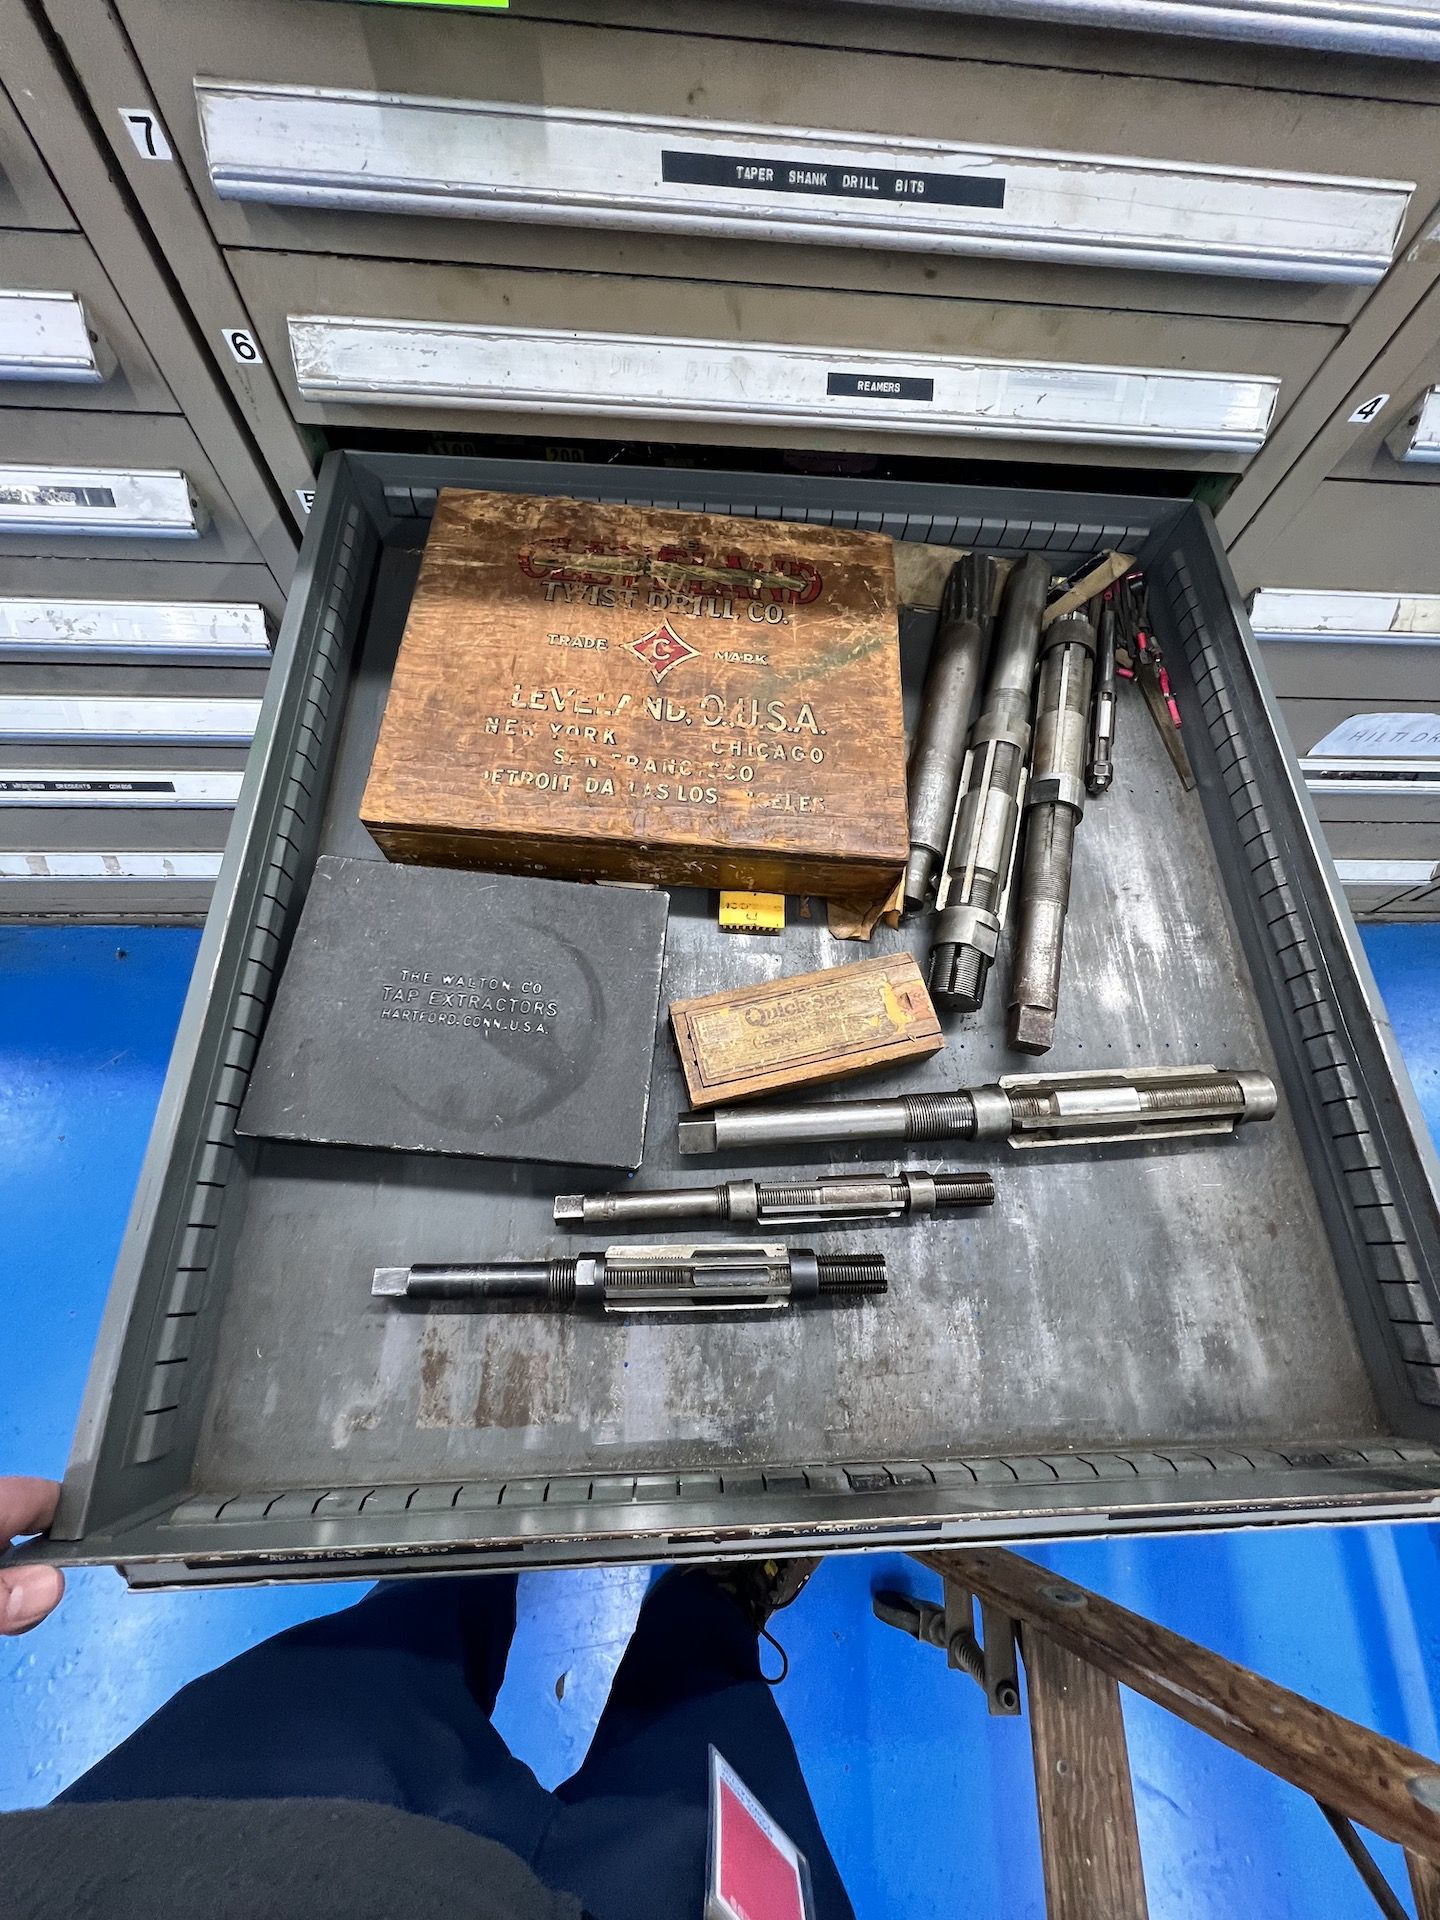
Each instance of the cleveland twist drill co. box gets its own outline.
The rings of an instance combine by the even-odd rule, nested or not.
[[[514,495],[445,490],[440,493],[360,813],[391,859],[549,874],[816,894],[864,905],[889,891],[909,852],[892,542],[880,536],[809,526]]]

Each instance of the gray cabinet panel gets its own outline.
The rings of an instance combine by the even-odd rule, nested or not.
[[[1312,782],[1311,789],[1317,811],[1328,833],[1331,823],[1376,829],[1377,842],[1386,842],[1391,827],[1417,827],[1427,832],[1437,849],[1436,857],[1440,859],[1440,795],[1433,793],[1408,794],[1402,786],[1392,795],[1362,794],[1352,797],[1341,790],[1317,789]]]
[[[193,921],[205,918],[219,865],[220,851],[153,849],[141,850],[32,850],[28,856],[18,852],[0,853],[0,920],[57,919],[111,923]]]
[[[1344,698],[1352,692],[1378,702],[1415,703],[1423,707],[1440,707],[1440,643],[1355,645],[1329,640],[1315,643],[1278,642],[1263,646],[1263,658],[1273,686],[1282,699]]]
[[[46,379],[42,359],[27,359],[30,339],[40,346],[40,331],[30,323],[28,310],[16,314],[9,329],[10,350],[0,356],[8,364],[0,373],[0,407],[56,407],[69,410],[177,412],[177,404],[140,333],[86,240],[76,235],[10,233],[0,245],[0,330],[4,330],[7,292],[40,292],[76,296],[87,328],[97,337],[91,344],[100,376],[92,381]]]
[[[189,852],[223,851],[233,809],[169,804],[164,806],[6,807],[0,791],[0,854],[20,854],[41,850],[70,853],[96,850],[150,852],[171,850]],[[152,788],[170,784],[163,774],[151,773],[147,779]],[[105,784],[104,774],[93,776],[97,793]],[[43,840],[43,849],[37,849],[36,840]]]
[[[1335,479],[1322,482],[1308,499],[1296,503],[1294,517],[1283,527],[1273,527],[1267,519],[1258,520],[1231,549],[1231,558],[1242,590],[1249,592],[1263,586],[1422,593],[1440,591],[1440,497],[1424,486]]]
[[[1355,687],[1338,696],[1306,698],[1282,697],[1280,703],[1281,713],[1296,754],[1302,758],[1313,753],[1318,745],[1330,732],[1352,716],[1400,711],[1440,712],[1440,696],[1422,700],[1412,697],[1400,699],[1371,696]]]
[[[77,602],[88,601],[257,604],[262,608],[273,632],[284,612],[284,591],[266,566],[254,561],[199,561],[179,556],[172,550],[163,557],[141,559],[100,555],[6,556],[0,600],[10,597]]]
[[[55,184],[6,92],[0,85],[0,229],[73,230],[78,224]],[[14,79],[7,66],[5,79]]]
[[[1440,861],[1440,817],[1426,821],[1395,822],[1347,821],[1327,821],[1324,828],[1327,844],[1335,859],[1380,859]]]

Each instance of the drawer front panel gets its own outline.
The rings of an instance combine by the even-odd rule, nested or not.
[[[1232,469],[1261,441],[1272,409],[1314,368],[1331,338],[1329,329],[1209,321],[1161,322],[1150,316],[943,300],[908,303],[729,284],[671,284],[622,276],[493,273],[316,256],[243,254],[231,257],[271,362],[287,383],[298,418],[324,424],[449,426],[476,408],[511,418],[518,433],[532,417],[554,433],[614,435],[620,421],[643,433],[744,443],[909,447],[932,452],[937,434],[966,436],[967,452],[1041,457],[1083,446],[1088,460]],[[654,333],[637,332],[636,316],[654,320]]]
[[[1276,530],[1259,525],[1241,541],[1241,586],[1249,590],[1271,586],[1414,596],[1440,594],[1440,516],[1434,496],[1426,486],[1334,479],[1322,483],[1286,527]]]
[[[1351,690],[1342,695],[1280,696],[1280,710],[1297,757],[1342,758],[1357,763],[1396,758],[1434,757],[1440,740],[1440,698],[1433,694],[1425,701],[1415,696],[1366,696]]]
[[[1284,317],[1296,304],[1264,276],[1312,280],[1304,312],[1342,322],[1360,309],[1364,284],[1410,244],[1440,193],[1436,108],[1246,85],[1105,72],[1105,114],[1098,119],[1096,73],[1067,63],[1022,29],[1001,57],[977,57],[972,37],[955,31],[931,57],[814,43],[815,21],[796,22],[794,44],[739,23],[728,34],[680,34],[659,14],[653,30],[507,18],[377,16],[371,7],[332,4],[321,17],[297,0],[256,0],[240,14],[213,1],[178,11],[157,0],[126,0],[126,20],[175,147],[220,240],[235,245],[473,260],[493,219],[564,223],[541,265],[581,264],[564,250],[601,222],[621,229],[641,271],[662,272],[640,232],[739,232],[749,238],[849,244],[849,255],[814,267],[839,286],[864,286],[858,245],[976,254],[976,293],[1069,302]],[[1059,279],[1038,275],[1024,260],[1052,262]],[[765,277],[789,280],[794,269],[777,263]]]
[[[268,624],[261,604],[199,600],[147,600],[141,597],[76,599],[54,594],[0,596],[0,662],[51,661],[191,663],[213,665],[266,663],[269,656]]]
[[[0,405],[107,411],[176,412],[177,404],[142,336],[85,239],[71,235],[11,233],[0,246]]]
[[[1261,643],[1280,642],[1410,646],[1440,645],[1440,594],[1347,590],[1329,591],[1275,586],[1263,588],[1251,598],[1250,615],[1252,628]],[[1283,662],[1284,655],[1271,660],[1272,675]],[[1372,657],[1372,664],[1379,664],[1379,655]]]
[[[1273,642],[1264,646],[1264,659],[1271,681],[1281,698],[1354,697],[1400,705],[1410,702],[1423,706],[1440,705],[1440,643],[1358,644],[1337,640]]]
[[[257,548],[188,424],[176,417],[12,409],[4,414],[5,458],[0,464],[0,555],[7,558],[5,588],[10,588],[9,556],[32,556],[255,561]]]
[[[903,357],[861,349],[736,346],[735,342],[329,317],[297,317],[287,323],[298,391],[308,402],[387,406],[435,403],[540,413],[593,411],[597,416],[746,424],[835,425],[864,432],[895,421],[915,432],[999,436],[1077,444],[1119,444],[1249,453],[1261,443],[1275,403],[1277,380],[1048,363],[965,360],[918,353]]]
[[[1390,264],[1412,191],[1410,182],[1356,180],[907,139],[587,110],[339,90],[198,82],[196,96],[208,175],[217,198],[263,205],[522,221],[894,248],[1321,282],[1373,283]]]

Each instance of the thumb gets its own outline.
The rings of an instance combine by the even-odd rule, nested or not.
[[[58,1604],[64,1590],[64,1579],[60,1569],[49,1566],[33,1565],[0,1570],[0,1634],[12,1635],[25,1632],[45,1618]]]

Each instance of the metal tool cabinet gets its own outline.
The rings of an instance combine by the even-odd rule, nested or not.
[[[1377,280],[1440,195],[1426,109],[1398,91],[1393,104],[1343,98],[1343,85],[1276,96],[1285,68],[1238,57],[1227,74],[1192,77],[1182,57],[1162,77],[1129,60],[1135,43],[1108,41],[1107,108],[1127,130],[1122,152],[1096,136],[1094,75],[1085,59],[1066,70],[1063,40],[1044,29],[991,30],[841,9],[791,8],[781,16],[729,5],[700,31],[680,31],[665,7],[573,11],[535,4],[500,21],[377,19],[350,5],[317,19],[297,0],[264,0],[241,17],[210,0],[175,20],[157,0],[120,0],[120,12],[188,173],[222,244],[475,259],[471,219],[486,212],[482,188],[497,145],[544,142],[550,163],[492,216],[573,226],[619,225],[638,233],[714,232],[722,221],[742,237],[818,239],[822,225],[866,212],[853,198],[824,211],[728,196],[728,218],[704,214],[705,193],[648,195],[648,208],[626,207],[627,147],[604,147],[606,182],[590,184],[591,219],[567,212],[562,193],[566,108],[623,114],[626,127],[592,130],[589,141],[643,138],[635,119],[666,120],[665,144],[725,143],[725,130],[747,125],[811,145],[852,125],[862,135],[1085,155],[1099,182],[1070,181],[1068,219],[1037,220],[1030,241],[988,242],[1001,259],[1059,258],[1067,229],[1089,228],[1107,298],[1171,311],[1216,310],[1203,282],[1211,269],[1200,218],[1170,231],[1177,249],[1197,252],[1195,285],[1130,276],[1129,250],[1141,244],[1139,196],[1110,181],[1099,163],[1189,162],[1205,182],[1238,168],[1259,170],[1229,228],[1230,251],[1291,254],[1282,276],[1332,282]],[[1362,250],[1348,214],[1346,243],[1326,220],[1285,235],[1263,215],[1272,175],[1350,176],[1355,203],[1375,200],[1381,181],[1401,182]],[[1228,289],[1221,311],[1285,311],[1251,283]],[[474,112],[477,103],[551,112],[528,132]],[[984,242],[985,214],[957,221],[953,244],[970,253]],[[394,216],[442,208],[447,196],[467,218],[414,224]],[[1317,317],[1343,318],[1364,296],[1320,297]],[[894,245],[909,208],[867,236],[882,251]],[[848,287],[859,262],[853,256],[819,272]],[[1351,250],[1350,264],[1327,272],[1321,254]],[[1052,288],[1049,299],[1092,298],[1092,289]],[[1397,211],[1402,223],[1391,246],[1380,237]],[[224,99],[228,82],[259,91]],[[403,197],[404,178],[429,189]],[[1032,293],[1045,281],[1021,271]],[[1021,161],[1007,163],[1013,191]]]
[[[1275,375],[1281,382],[1278,419],[1372,306],[1440,197],[1433,96],[1367,78],[1366,98],[1348,98],[1323,63],[1250,52],[1207,63],[1167,45],[1168,63],[1135,38],[977,24],[865,8],[726,9],[702,31],[676,32],[673,11],[653,5],[579,10],[553,3],[491,19],[385,16],[344,4],[319,15],[299,0],[257,0],[240,15],[211,0],[177,17],[156,0],[118,0],[118,18],[179,162],[299,419],[326,425],[341,419],[314,393],[296,394],[287,321],[295,314],[484,322],[502,287],[523,283],[529,327],[617,327],[609,308],[629,313],[625,331],[747,345],[773,339],[914,350],[929,335],[955,355],[1014,351],[1036,360]],[[771,143],[782,157],[844,153],[848,111],[856,167],[864,170],[864,140],[914,142],[917,168],[1005,178],[1010,210],[877,208],[839,190],[826,202],[655,182],[657,140],[678,167]],[[747,425],[748,443],[912,445],[893,406],[821,425],[758,418]],[[342,417],[386,427],[435,425],[441,396],[408,392],[402,355]],[[48,5],[89,86],[100,32],[70,0]],[[1093,462],[1090,451],[1038,424],[1003,452]],[[166,168],[136,166],[117,148],[160,231],[167,231]],[[1096,137],[1096,73],[1102,65],[1110,123],[1126,127],[1123,155]],[[1114,434],[1141,465],[1159,458],[1142,433]],[[707,437],[745,445],[746,436],[712,413]],[[548,411],[573,432],[574,406],[551,392]],[[207,298],[200,307],[211,335],[225,320]],[[1225,463],[1201,451],[1187,463],[1198,471]],[[966,430],[966,452],[992,452]]]
[[[1427,484],[1422,467],[1395,459],[1394,431],[1431,383],[1440,308],[1440,64],[1426,62],[1420,16],[1380,4],[1325,11],[1165,4],[1136,11],[1101,0],[1018,0],[985,19],[968,3],[769,7],[738,0],[682,24],[657,0],[528,0],[487,19],[294,0],[203,1],[178,11],[161,0],[28,0],[46,21],[163,253],[176,265],[200,338],[292,515],[308,497],[308,436],[474,431],[898,454],[1155,471],[1154,486],[1236,482],[1218,517],[1243,587],[1312,585],[1318,574],[1281,570],[1292,525],[1314,505],[1311,545],[1333,560],[1331,485],[1358,482],[1372,558],[1418,513],[1400,490]],[[825,197],[735,185],[744,161],[829,168]],[[1085,383],[1104,432],[1079,433],[1053,395]],[[1005,362],[963,406],[946,399],[974,357]],[[1406,539],[1399,586],[1424,590],[1427,540]],[[1382,389],[1391,403],[1357,424],[1353,410]],[[1344,586],[1376,586],[1356,555]],[[150,117],[144,143],[123,117],[137,108]],[[900,190],[911,171],[941,202]],[[906,387],[853,388],[879,372]],[[753,404],[768,387],[793,404]]]
[[[120,1563],[133,1581],[186,1582],[749,1551],[757,1543],[829,1546],[1429,1514],[1440,1497],[1440,1234],[1433,1155],[1341,899],[1212,528],[1197,506],[1114,497],[570,466],[563,481],[577,495],[872,527],[902,538],[1048,552],[1058,565],[1113,544],[1142,554],[1188,727],[1200,788],[1184,795],[1138,702],[1122,714],[1118,785],[1088,816],[1077,864],[1061,1068],[1116,1058],[1246,1061],[1278,1074],[1281,1115],[1230,1143],[997,1159],[1006,1194],[988,1218],[885,1236],[892,1287],[883,1309],[853,1317],[682,1330],[449,1314],[389,1317],[368,1291],[376,1262],[555,1243],[547,1196],[574,1174],[236,1139],[232,1126],[313,863],[320,850],[378,857],[355,812],[429,516],[440,484],[553,490],[553,465],[350,454],[327,461],[223,869],[93,1365],[51,1557]],[[673,899],[666,997],[745,977],[754,940],[719,935],[698,898]],[[671,1179],[681,1074],[663,1032],[656,1051],[645,1177]],[[957,1085],[1010,1067],[995,1008],[932,1063],[935,1080]],[[813,966],[828,951],[813,919],[788,929],[786,959]],[[926,634],[907,629],[901,646],[913,698]]]
[[[152,240],[122,193],[34,11],[17,0],[0,0],[0,312],[0,915],[146,919],[203,916],[228,827],[244,746],[296,552],[295,524],[217,380]]]

